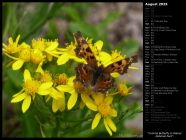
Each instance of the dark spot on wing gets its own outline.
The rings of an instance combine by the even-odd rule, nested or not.
[[[94,59],[94,58],[93,54],[91,57],[90,55],[90,59]]]
[[[119,61],[117,62],[119,66],[120,65],[122,64],[122,61]]]
[[[91,50],[88,46],[86,49],[86,52],[91,52]]]

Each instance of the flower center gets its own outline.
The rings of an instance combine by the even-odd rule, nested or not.
[[[12,54],[18,52],[19,50],[19,49],[16,45],[12,44],[8,44],[10,45],[6,47],[6,50],[8,54]]]
[[[26,49],[21,49],[20,53],[19,54],[19,58],[23,59],[25,61],[29,61],[30,59],[30,49],[28,48],[24,48]]]
[[[98,106],[99,113],[100,112],[101,113],[103,117],[104,117],[108,116],[111,109],[111,108],[108,104],[102,103]]]
[[[64,73],[62,74],[61,74],[57,77],[56,82],[58,85],[66,85],[68,81],[68,78],[66,74]]]
[[[50,73],[49,72],[45,72],[41,75],[40,79],[41,83],[48,82],[52,81],[52,78]]]
[[[37,81],[33,80],[28,80],[26,81],[24,87],[25,85],[25,89],[26,93],[31,94],[29,95],[34,95],[37,91],[39,87],[39,83]]]
[[[67,50],[68,54],[74,56],[75,54],[75,50],[74,52],[75,46],[71,43],[67,48]]]
[[[128,94],[128,90],[127,86],[123,84],[119,84],[118,87],[118,91],[121,96],[126,96]]]
[[[33,39],[32,42],[32,48],[41,50],[42,52],[46,47],[45,40],[40,38],[40,39],[37,40]]]
[[[31,60],[34,64],[38,64],[43,61],[44,55],[43,57],[43,53],[39,50],[37,49],[33,49],[31,52]]]
[[[81,82],[77,81],[75,81],[73,85],[74,85],[74,89],[78,92],[81,92],[85,90],[83,84]]]
[[[116,51],[118,50],[113,50],[115,51],[112,51],[111,58],[112,56],[112,61],[115,62],[123,59],[126,58],[121,55],[121,52]]]

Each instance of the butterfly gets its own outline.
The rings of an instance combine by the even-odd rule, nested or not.
[[[75,81],[81,82],[84,87],[87,88],[92,88],[93,91],[98,92],[102,92],[104,93],[108,91],[114,84],[114,80],[112,76],[110,74],[114,72],[119,72],[117,73],[122,74],[126,73],[128,68],[132,63],[137,62],[137,56],[133,56],[130,58],[126,58],[113,63],[104,68],[103,65],[102,65],[98,67],[96,58],[93,53],[90,47],[82,35],[80,31],[77,32],[73,34],[77,42],[77,46],[75,50],[76,55],[80,58],[84,58],[86,60],[87,64],[80,64],[75,68],[76,76]]]

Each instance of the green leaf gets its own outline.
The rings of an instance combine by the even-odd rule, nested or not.
[[[23,73],[22,73],[19,71],[14,71],[11,69],[7,69],[7,74],[10,80],[14,83],[16,87],[21,87],[23,83]]]
[[[15,36],[19,35],[17,34],[22,34],[22,37],[20,38],[20,42],[24,40],[29,38],[30,36],[39,32],[42,28],[45,23],[54,16],[55,16],[56,12],[61,8],[62,4],[63,3],[36,3],[37,4],[33,5],[35,9],[29,12],[28,9],[24,9],[27,10],[25,16],[21,15],[23,16],[21,20],[25,22],[20,22],[19,26],[16,32],[15,31]]]
[[[23,125],[22,128],[23,132],[22,130],[24,136],[27,137],[32,137],[37,136],[37,130],[38,126],[34,118],[33,117],[33,113],[34,113],[32,109],[29,109],[26,113],[21,115],[21,124]]]
[[[116,48],[117,50],[122,52],[122,53],[127,55],[129,57],[135,54],[136,54],[139,49],[139,43],[136,41],[132,39],[125,39],[125,40],[117,44]]]
[[[49,108],[46,102],[43,98],[44,97],[42,97],[38,95],[37,94],[34,100],[34,106],[36,110],[35,110],[38,114],[39,112],[39,115],[43,116],[41,117],[49,118],[52,114],[51,108]]]
[[[8,33],[12,34],[16,28],[17,24],[17,18],[15,14],[17,9],[17,4],[13,3],[4,3],[2,12],[3,16],[2,14],[3,20],[2,19],[3,25],[3,29],[2,27],[3,31],[3,41]]]

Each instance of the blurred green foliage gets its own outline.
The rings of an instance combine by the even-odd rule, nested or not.
[[[73,38],[72,33],[79,30],[86,36],[93,38],[95,40],[102,40],[104,43],[104,49],[110,51],[113,47],[112,43],[107,38],[107,28],[111,23],[119,18],[123,14],[116,11],[111,11],[102,21],[95,25],[86,20],[89,15],[90,10],[96,3],[3,3],[2,7],[3,11],[2,15],[3,19],[2,23],[3,31],[3,43],[7,42],[8,37],[12,36],[15,39],[19,34],[21,35],[20,42],[24,41],[30,43],[32,38],[43,37],[49,39],[53,39],[60,38],[60,33],[56,24],[56,19],[59,19],[68,23],[67,27],[62,35],[70,42]],[[91,137],[95,136],[104,137],[108,136],[103,124],[103,121],[93,132],[91,129],[91,122],[94,115],[85,107],[83,111],[77,110],[79,105],[77,104],[75,108],[69,111],[60,112],[54,114],[49,106],[46,105],[43,98],[36,96],[36,101],[31,106],[27,113],[23,114],[20,112],[21,104],[17,105],[10,105],[11,96],[21,89],[23,79],[22,72],[18,71],[13,71],[6,66],[10,60],[3,56],[3,137],[56,137],[60,136],[67,137]],[[120,123],[117,124],[118,130],[113,136],[120,136],[121,133],[126,133],[127,131],[122,125],[127,119],[131,119],[138,113],[142,111],[139,104],[135,103],[129,107],[122,103],[116,103],[117,110],[119,110],[119,115],[115,121]],[[132,39],[120,41],[116,47],[117,49],[130,56],[136,53],[139,48],[139,44]],[[73,73],[73,69],[69,69],[70,66],[75,67],[75,66],[72,62],[68,62],[66,67],[58,66],[53,62],[47,69],[52,72],[57,73],[65,71],[68,75]],[[73,122],[74,118],[76,118],[77,122]],[[68,112],[68,118],[66,115]],[[59,132],[56,130],[62,130]]]

